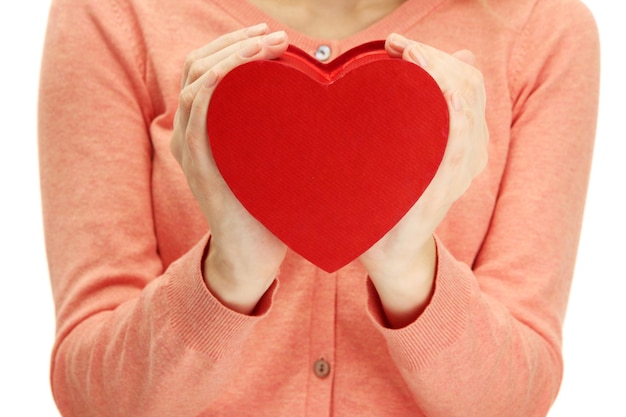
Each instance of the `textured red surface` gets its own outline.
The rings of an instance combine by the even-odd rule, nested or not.
[[[449,126],[447,105],[440,89],[433,79],[417,65],[387,55],[381,40],[354,48],[328,64],[321,64],[293,46],[279,59],[247,63],[231,71],[216,88],[207,114],[208,134],[214,158],[218,168],[234,194],[248,211],[294,251],[328,272],[335,271],[355,259],[380,239],[405,215],[427,187],[439,166],[446,146]]]

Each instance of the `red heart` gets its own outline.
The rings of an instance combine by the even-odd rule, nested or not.
[[[420,197],[439,167],[446,146],[449,126],[447,104],[437,83],[419,66],[386,54],[382,40],[355,47],[327,65],[319,63],[304,52],[291,46],[280,59],[250,62],[234,69],[221,80],[212,97],[207,116],[208,134],[216,165],[235,196],[252,215],[294,251],[326,271],[332,272],[354,260],[380,239],[401,219]]]

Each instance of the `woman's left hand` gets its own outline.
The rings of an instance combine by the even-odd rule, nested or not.
[[[417,64],[429,73],[439,85],[448,103],[450,122],[448,142],[441,164],[433,179],[421,197],[400,222],[360,258],[378,293],[390,326],[396,328],[405,326],[415,320],[427,305],[433,291],[437,257],[433,234],[453,203],[468,189],[472,181],[486,167],[489,135],[485,117],[485,90],[481,72],[473,66],[474,56],[470,51],[463,50],[450,54],[405,38],[395,33],[387,38],[386,47],[389,54]]]

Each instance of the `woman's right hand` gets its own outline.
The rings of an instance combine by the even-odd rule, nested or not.
[[[288,39],[284,32],[269,33],[266,23],[227,34],[188,55],[184,67],[179,103],[174,122],[173,135],[170,144],[172,153],[182,168],[191,190],[198,202],[211,228],[211,239],[203,267],[204,278],[209,289],[224,305],[244,314],[250,314],[262,296],[272,283],[286,252],[286,246],[249,214],[232,193],[219,173],[212,156],[207,136],[206,116],[211,96],[219,80],[235,67],[251,61],[277,58],[287,49]]]

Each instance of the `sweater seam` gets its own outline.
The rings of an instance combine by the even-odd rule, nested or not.
[[[520,88],[519,83],[519,76],[521,72],[523,58],[526,56],[530,42],[530,38],[531,28],[535,14],[541,0],[536,0],[533,5],[524,24],[523,24],[518,37],[518,40],[513,47],[513,52],[511,55],[509,69],[508,73],[510,78],[509,89],[509,94],[512,105],[514,106],[516,93],[518,93]]]
[[[144,81],[146,77],[145,47],[141,49],[134,37],[130,36],[133,31],[124,20],[122,15],[121,8],[118,0],[111,0],[112,11],[114,15],[115,20],[119,26],[119,27],[123,29],[127,39],[133,50],[133,55]],[[129,10],[129,15],[136,16],[133,12]]]
[[[154,112],[151,97],[148,90],[148,82],[147,48],[144,42],[140,41],[143,39],[141,30],[136,13],[130,6],[126,5],[127,11],[126,15],[130,16],[135,25],[131,26],[125,18],[124,20],[124,14],[119,0],[112,0],[109,2],[114,20],[120,29],[129,45],[132,52],[132,58],[145,89],[145,93],[149,100],[149,107],[143,114],[147,129],[150,122],[154,117]]]

